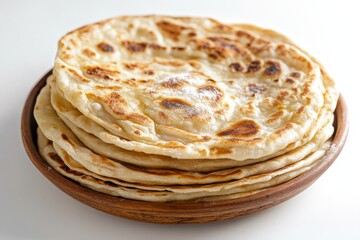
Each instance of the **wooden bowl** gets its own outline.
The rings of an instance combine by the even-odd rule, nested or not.
[[[344,99],[340,96],[335,113],[335,135],[329,152],[309,171],[287,182],[250,196],[235,199],[201,203],[159,203],[131,200],[119,197],[110,196],[87,188],[61,175],[53,169],[43,160],[38,151],[36,142],[36,132],[37,124],[33,115],[33,110],[37,95],[46,82],[46,78],[51,74],[51,70],[39,81],[29,94],[24,107],[22,115],[21,129],[23,142],[27,153],[32,162],[41,173],[60,189],[81,202],[99,210],[115,215],[131,219],[148,222],[159,223],[202,223],[225,220],[247,215],[272,207],[296,195],[304,190],[308,187],[320,176],[327,170],[337,157],[342,149],[346,140],[348,131],[347,110]]]

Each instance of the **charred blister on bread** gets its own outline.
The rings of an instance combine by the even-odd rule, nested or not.
[[[271,78],[278,78],[282,73],[282,69],[280,63],[276,61],[266,61],[265,64],[265,69],[262,74],[263,76]]]
[[[110,53],[114,52],[114,47],[109,44],[104,42],[100,42],[97,46],[101,51],[106,53]]]
[[[259,71],[262,67],[262,62],[259,60],[253,60],[255,61],[251,61],[247,68],[246,73],[255,73]]]
[[[235,63],[231,63],[229,66],[229,68],[231,72],[236,73],[242,72],[246,69],[245,68],[242,63],[238,62],[233,62]]]
[[[86,67],[86,72],[87,76],[105,80],[114,80],[114,76],[115,76],[121,73],[120,72],[116,70],[111,70],[107,69],[97,66],[88,66],[90,67]]]

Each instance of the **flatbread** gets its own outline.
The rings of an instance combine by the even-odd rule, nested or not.
[[[150,154],[146,154],[139,152],[126,150],[132,145],[131,141],[121,138],[113,134],[86,117],[79,111],[75,108],[58,93],[55,84],[54,76],[50,76],[48,80],[51,86],[51,103],[58,115],[78,138],[88,147],[95,152],[108,157],[122,161],[135,164],[140,166],[160,168],[172,168],[190,171],[211,171],[253,164],[259,162],[278,156],[282,155],[304,144],[312,139],[316,132],[322,129],[325,125],[332,124],[333,120],[334,100],[333,98],[334,94],[329,94],[325,95],[325,101],[323,106],[319,112],[319,117],[315,122],[309,132],[305,134],[303,139],[290,144],[285,148],[271,155],[258,159],[252,159],[241,161],[237,161],[229,159],[180,159],[172,158],[165,156]],[[119,148],[106,144],[107,143],[120,147]],[[332,88],[326,90],[330,92]],[[327,87],[328,81],[325,82]],[[98,140],[94,136],[99,138]]]
[[[306,165],[299,169],[292,171],[286,172],[267,179],[265,182],[257,182],[253,184],[247,184],[232,188],[226,189],[226,188],[215,191],[192,191],[188,192],[180,190],[186,189],[186,186],[167,186],[168,190],[149,190],[152,188],[156,188],[156,186],[148,186],[148,190],[144,190],[136,188],[136,185],[130,183],[126,183],[103,177],[87,172],[91,175],[86,174],[78,165],[75,170],[68,167],[54,149],[51,141],[47,140],[45,136],[40,132],[39,133],[38,144],[42,157],[48,162],[50,166],[63,175],[78,182],[83,185],[97,191],[116,196],[139,200],[159,202],[178,201],[187,201],[191,200],[198,201],[211,201],[229,199],[241,196],[247,196],[259,192],[263,189],[271,187],[290,180],[310,169],[317,160],[312,160],[310,164]],[[326,143],[320,155],[315,158],[320,158],[325,154],[326,150],[330,145],[330,143]],[[205,187],[203,186],[191,186],[188,188],[193,190],[197,187]],[[72,163],[72,167],[76,165],[76,163]],[[172,191],[177,188],[177,191]],[[128,186],[124,187],[127,184]]]
[[[181,185],[198,184],[206,184],[220,182],[224,182],[239,179],[256,174],[268,172],[284,167],[300,160],[313,151],[315,151],[332,135],[333,131],[332,122],[319,132],[314,140],[288,154],[280,156],[272,161],[268,161],[248,166],[206,173],[190,172],[173,170],[142,168],[135,166],[114,161],[104,156],[95,153],[91,151],[82,144],[68,127],[62,121],[56,114],[50,103],[50,90],[47,85],[39,94],[36,102],[34,115],[39,125],[39,127],[46,137],[63,149],[74,159],[90,171],[100,175],[123,180],[123,181],[147,184],[168,185],[172,185],[177,184]]]
[[[274,153],[303,138],[318,117],[318,113],[323,105],[325,92],[320,67],[298,49],[288,44],[271,41],[241,27],[223,24],[207,18],[175,18],[159,16],[148,16],[144,17],[125,17],[112,19],[84,27],[68,34],[60,40],[54,71],[56,78],[56,86],[68,101],[87,117],[114,134],[132,142],[132,150],[178,158],[192,159],[207,158],[211,159],[226,158],[237,160],[257,159]]]

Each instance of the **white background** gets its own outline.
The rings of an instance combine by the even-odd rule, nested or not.
[[[94,1],[90,0],[78,1],[0,1],[0,239],[95,239],[99,240],[112,239],[256,239],[360,239],[360,196],[359,189],[360,161],[359,157],[360,115],[360,60],[360,6],[354,1],[229,1],[225,0],[215,1],[169,1],[136,1]],[[351,127],[347,143],[343,151],[332,167],[314,184],[306,191],[294,198],[274,208],[252,216],[226,222],[200,225],[160,225],[136,222],[108,215],[80,203],[59,190],[37,171],[28,158],[23,148],[20,135],[20,116],[25,99],[29,91],[39,78],[50,69],[56,52],[57,40],[68,31],[88,23],[119,15],[149,13],[210,16],[226,22],[247,22],[274,29],[284,33],[319,59],[337,82],[338,86],[348,103]]]

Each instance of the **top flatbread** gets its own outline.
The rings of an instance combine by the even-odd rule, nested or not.
[[[245,27],[223,24],[207,18],[175,18],[160,16],[147,16],[145,17],[122,17],[87,26],[67,34],[60,41],[54,72],[56,79],[56,86],[61,94],[84,115],[109,131],[125,139],[130,140],[135,150],[139,144],[144,152],[182,158],[227,158],[240,161],[259,158],[272,154],[301,139],[309,131],[316,120],[324,102],[324,95],[333,93],[331,91],[325,92],[322,73],[319,66],[297,48],[280,41],[275,41]]]

